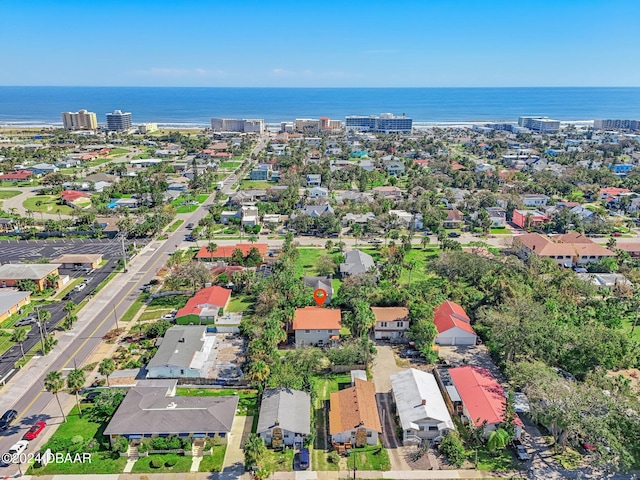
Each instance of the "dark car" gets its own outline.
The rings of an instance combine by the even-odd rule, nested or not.
[[[448,235],[448,237],[453,238],[457,238],[461,236],[461,234],[457,232],[449,232]]]
[[[306,448],[302,448],[299,453],[299,462],[300,468],[305,470],[309,468],[309,450]]]
[[[18,414],[19,413],[15,410],[11,409],[6,411],[0,419],[0,431],[7,430],[10,426],[13,421],[17,418]]]
[[[186,225],[186,229],[193,229],[194,227],[194,223],[189,223]]]
[[[96,398],[97,397],[103,392],[99,390],[91,390],[85,397],[85,401],[88,402],[94,402]]]

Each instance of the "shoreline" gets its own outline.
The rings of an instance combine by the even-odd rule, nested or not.
[[[517,121],[499,120],[470,120],[448,121],[418,121],[414,120],[413,125],[414,129],[418,130],[422,130],[439,127],[444,128],[461,128],[477,126],[482,126],[489,123],[517,123]],[[18,121],[14,122],[0,123],[0,131],[13,130],[33,130],[62,129],[63,127],[61,122]],[[157,123],[159,130],[202,130],[210,127],[210,124],[194,122],[173,122],[169,123],[147,122],[140,123]],[[594,119],[576,119],[574,120],[560,120],[560,124],[564,126],[570,125],[583,126],[593,126]],[[265,128],[270,131],[280,128],[280,122],[265,122]],[[101,128],[105,125],[99,125]]]

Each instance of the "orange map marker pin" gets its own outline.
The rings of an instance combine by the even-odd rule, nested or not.
[[[313,293],[314,299],[319,307],[323,304],[327,297],[327,293],[324,289],[320,288],[319,288],[313,291]]]

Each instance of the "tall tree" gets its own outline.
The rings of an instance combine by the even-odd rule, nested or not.
[[[100,363],[98,369],[99,373],[106,377],[107,386],[109,386],[109,376],[115,371],[116,365],[113,359],[108,358],[104,358]]]
[[[10,340],[11,341],[19,344],[22,356],[26,363],[26,359],[23,347],[23,343],[27,338],[29,330],[29,327],[22,327],[20,328],[16,328],[13,333]]]
[[[75,395],[78,410],[80,417],[82,414],[79,398],[79,393],[84,386],[86,380],[84,371],[76,368],[76,369],[70,371],[67,377],[66,382],[67,387],[71,393]]]
[[[64,388],[65,384],[64,378],[60,372],[56,371],[51,371],[47,373],[44,379],[45,390],[53,394],[57,401],[62,415],[65,423],[66,421],[66,417],[63,409],[59,399],[58,393]]]

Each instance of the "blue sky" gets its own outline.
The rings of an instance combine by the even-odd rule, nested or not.
[[[484,0],[308,1],[126,0],[97,1],[53,0],[2,0],[0,8],[0,85],[175,86],[346,87],[597,86],[640,86],[640,49],[638,43],[640,0],[520,0],[500,1]]]

